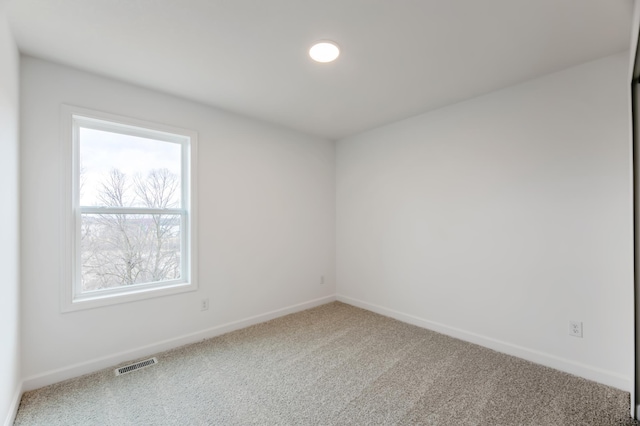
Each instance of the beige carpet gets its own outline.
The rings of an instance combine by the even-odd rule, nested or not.
[[[22,399],[15,424],[20,425],[308,425],[578,425],[634,425],[629,416],[629,394],[624,392],[340,303],[336,302],[157,355],[160,364],[116,378],[111,369],[26,393]]]

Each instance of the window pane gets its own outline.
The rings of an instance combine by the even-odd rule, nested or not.
[[[81,214],[81,238],[80,247],[82,292],[122,287],[137,284],[181,279],[181,214]]]
[[[79,132],[79,149],[80,171],[79,181],[80,205],[85,206],[171,208],[180,208],[181,192],[181,144],[80,127]]]

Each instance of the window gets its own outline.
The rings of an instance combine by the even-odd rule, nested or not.
[[[69,159],[65,181],[65,201],[67,270],[63,275],[63,311],[71,311],[192,290],[196,290],[195,263],[195,210],[194,206],[196,133],[75,107],[63,106],[64,142]]]

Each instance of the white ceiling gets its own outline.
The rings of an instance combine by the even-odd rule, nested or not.
[[[337,139],[590,60],[629,49],[632,0],[10,0],[9,17],[19,48],[25,53],[219,107],[234,112],[333,139]],[[318,39],[334,39],[342,48],[341,57],[333,64],[317,64],[308,59],[307,48]]]

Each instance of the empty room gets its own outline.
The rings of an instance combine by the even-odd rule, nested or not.
[[[0,0],[0,270],[0,422],[5,425],[616,425],[638,425],[635,240],[637,144],[640,6],[634,0]]]

